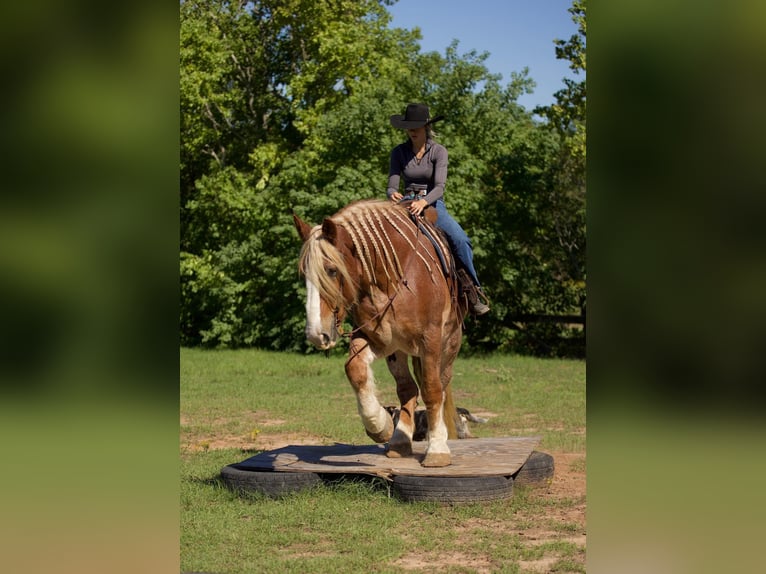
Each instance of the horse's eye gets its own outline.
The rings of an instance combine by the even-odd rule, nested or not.
[[[335,278],[337,276],[337,272],[338,273],[336,268],[327,268],[326,271],[327,275],[331,278]]]

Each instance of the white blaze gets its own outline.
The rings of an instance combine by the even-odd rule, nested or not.
[[[306,288],[307,292],[306,303],[306,326],[305,333],[308,340],[317,347],[322,347],[326,344],[321,338],[322,330],[320,308],[320,298],[318,288],[310,281],[306,279]]]

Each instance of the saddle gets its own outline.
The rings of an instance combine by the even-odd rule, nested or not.
[[[459,291],[459,297],[468,301],[468,308],[473,315],[479,316],[484,314],[490,310],[487,304],[488,300],[480,288],[476,286],[464,268],[455,266],[454,258],[445,256],[438,241],[432,236],[431,229],[441,233],[436,226],[437,214],[435,209],[425,209],[422,215],[425,220],[431,224],[431,228],[425,225],[414,215],[409,216],[418,227],[421,233],[427,237],[432,244],[439,259],[445,277],[457,276]]]
[[[427,209],[423,212],[423,216],[430,225],[431,223],[431,227],[425,225],[415,215],[409,215],[413,222],[417,225],[419,230],[432,244],[439,259],[443,274],[448,277],[455,273],[454,262],[452,258],[447,256],[442,250],[441,245],[446,244],[446,240],[440,242],[433,236],[432,231],[436,231],[437,233],[441,233],[436,226],[437,213],[435,209]]]

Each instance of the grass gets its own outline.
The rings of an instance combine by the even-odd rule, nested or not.
[[[315,572],[535,572],[542,562],[553,572],[584,572],[584,545],[571,541],[573,534],[584,533],[584,524],[567,518],[584,500],[584,495],[548,496],[536,490],[517,488],[511,500],[447,507],[427,503],[407,504],[390,497],[386,481],[341,482],[274,500],[256,495],[236,495],[227,490],[217,478],[221,467],[259,453],[259,441],[272,436],[300,433],[314,438],[317,443],[369,443],[357,415],[355,399],[343,373],[344,356],[297,355],[254,351],[206,351],[181,349],[181,571],[226,573]],[[583,455],[572,462],[573,469],[583,472],[585,447],[585,362],[493,356],[457,360],[453,380],[456,403],[474,412],[494,413],[488,424],[471,426],[479,437],[541,435],[540,451]],[[382,360],[374,365],[382,403],[396,404],[395,388]]]

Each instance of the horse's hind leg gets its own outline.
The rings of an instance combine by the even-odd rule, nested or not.
[[[356,338],[351,341],[349,351],[349,357],[345,368],[347,376],[356,394],[358,410],[368,436],[378,443],[384,443],[391,439],[394,429],[392,417],[381,405],[376,395],[374,376],[370,365],[376,357],[366,340],[361,338]]]
[[[407,355],[402,352],[397,352],[387,357],[387,365],[397,384],[397,394],[401,405],[401,409],[398,423],[389,444],[387,456],[393,458],[403,457],[412,455],[412,439],[414,431],[414,412],[417,404],[418,388],[410,372]]]

